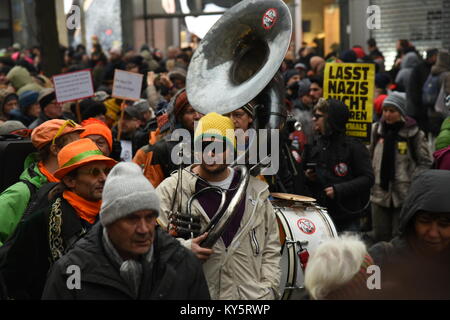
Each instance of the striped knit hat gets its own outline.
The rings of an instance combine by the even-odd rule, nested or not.
[[[406,117],[406,94],[402,92],[398,92],[394,91],[394,92],[390,93],[384,100],[382,105],[383,107],[388,106],[394,107],[400,112],[402,116]]]

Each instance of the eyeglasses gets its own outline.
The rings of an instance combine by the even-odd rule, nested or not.
[[[111,168],[99,169],[101,168],[93,167],[86,171],[79,170],[79,173],[84,174],[90,175],[91,176],[95,178],[99,177],[102,173],[106,176],[108,175],[111,170]]]
[[[319,119],[320,118],[325,116],[322,114],[314,113],[313,116],[313,118]]]

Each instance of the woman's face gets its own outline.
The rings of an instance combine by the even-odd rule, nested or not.
[[[402,120],[400,112],[394,107],[386,106],[385,105],[382,110],[383,117],[386,123],[389,124],[393,124]]]
[[[426,253],[433,254],[438,254],[450,250],[450,213],[433,213],[421,211],[417,213],[414,222],[414,226],[416,238],[420,246]]]

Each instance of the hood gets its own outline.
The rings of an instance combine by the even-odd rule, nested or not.
[[[7,75],[7,79],[11,82],[12,86],[17,90],[21,88],[26,85],[34,82],[29,72],[24,68],[20,66],[15,66]]]
[[[435,146],[436,150],[439,150],[445,148],[450,145],[450,117],[447,117],[443,122],[441,126],[440,134],[438,136],[435,141]]]
[[[415,52],[409,52],[402,58],[401,67],[401,69],[409,68],[413,68],[419,64],[420,63],[420,59],[419,58]]]
[[[329,106],[327,112],[328,116],[326,120],[326,126],[327,136],[332,135],[338,133],[344,133],[346,129],[346,124],[350,117],[350,113],[347,106],[343,103],[337,100],[329,99]]]
[[[434,158],[436,163],[436,167],[439,167],[441,160],[446,154],[450,152],[450,146],[443,148],[434,152],[433,155]]]
[[[439,213],[442,212],[450,212],[450,201],[449,192],[450,170],[426,170],[414,179],[411,185],[404,203],[399,219],[399,230],[401,235],[404,235],[407,227],[416,213],[420,210]]]
[[[21,181],[22,180],[26,180],[30,182],[38,188],[39,188],[44,184],[48,182],[47,178],[42,174],[38,168],[37,164],[38,162],[38,154],[36,153],[30,153],[32,154],[28,155],[24,162],[24,170],[20,176]]]

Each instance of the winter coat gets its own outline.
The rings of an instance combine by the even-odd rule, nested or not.
[[[435,141],[435,149],[438,150],[445,148],[450,145],[450,117],[447,117],[442,123],[440,132]]]
[[[395,156],[395,180],[390,182],[389,191],[385,191],[380,185],[380,176],[383,153],[383,145],[384,141],[383,136],[383,119],[372,126],[372,136],[370,148],[372,159],[372,164],[375,176],[375,185],[373,186],[371,202],[383,207],[392,207],[397,208],[401,207],[405,198],[413,178],[425,170],[431,168],[432,162],[432,158],[425,135],[418,127],[416,123],[412,118],[406,117],[406,122],[402,129],[398,132],[397,144]]]
[[[102,239],[103,233],[103,226],[97,223],[84,239],[80,240],[70,252],[56,262],[49,275],[42,299],[87,300],[130,300],[135,299],[142,300],[146,299],[165,300],[205,300],[210,298],[206,282],[200,262],[195,256],[164,231],[157,227],[155,234],[154,253],[151,264],[144,267],[139,293],[137,296],[132,292],[126,282],[121,277],[119,270],[120,266],[106,255]],[[70,275],[66,272],[71,264],[80,267],[81,280],[81,289],[69,290],[66,285],[67,279]]]
[[[0,246],[12,235],[24,212],[31,198],[33,191],[37,191],[42,185],[48,182],[46,176],[41,173],[38,167],[37,154],[33,153],[27,157],[24,163],[24,170],[20,176],[20,180],[27,180],[32,186],[27,185],[27,183],[20,181],[14,184],[5,190],[0,195]],[[34,186],[35,190],[30,190],[31,187]]]
[[[36,83],[31,76],[27,69],[23,67],[19,66],[15,66],[15,67],[11,69],[7,75],[7,79],[11,82],[11,84],[16,90],[17,96],[26,91],[41,91],[43,88]]]
[[[348,137],[343,133],[330,136],[321,136],[312,144],[306,146],[302,161],[306,166],[310,163],[316,163],[316,168],[317,180],[314,182],[307,181],[313,197],[315,197],[321,205],[326,207],[334,221],[348,221],[363,215],[363,209],[368,203],[371,188],[374,182],[374,178],[370,161],[370,157],[367,149],[362,142],[354,138]],[[326,196],[323,190],[328,187],[333,187],[335,192],[335,198],[331,199]]]
[[[407,114],[415,119],[418,123],[419,127],[423,130],[427,128],[427,120],[428,118],[426,106],[423,105],[422,100],[422,90],[425,83],[431,71],[432,65],[426,61],[423,61],[412,70],[410,79],[408,83],[408,87],[406,88],[407,106]]]
[[[416,53],[414,52],[409,52],[402,58],[401,67],[401,68],[397,75],[395,79],[395,83],[399,86],[399,90],[403,92],[407,92],[406,91],[409,86],[409,83],[413,69],[420,63],[420,59]]]
[[[212,299],[228,300],[273,299],[280,297],[278,291],[281,277],[280,262],[280,254],[281,250],[276,219],[272,205],[268,199],[269,195],[267,184],[251,176],[245,195],[245,209],[240,226],[230,245],[226,248],[222,238],[219,239],[213,247],[214,252],[203,265],[203,267]],[[159,222],[163,228],[167,229],[173,198],[176,194],[177,174],[175,173],[160,184],[156,190],[161,200]],[[198,178],[190,173],[192,165],[182,171],[182,208],[185,208],[188,200],[194,193],[196,184]],[[198,200],[193,200],[192,205],[192,214],[200,217],[201,229],[205,228],[211,220],[200,204]],[[191,240],[178,239],[187,248],[191,249]],[[179,198],[177,195],[174,208],[178,207]]]
[[[448,252],[433,258],[422,256],[413,246],[415,234],[413,226],[413,218],[419,210],[430,212],[450,212],[450,198],[447,193],[450,179],[450,172],[445,170],[427,170],[417,177],[417,183],[413,183],[403,206],[399,219],[399,235],[390,242],[381,242],[376,244],[369,249],[369,253],[372,257],[375,265],[379,266],[381,271],[381,296],[385,299],[450,299],[450,256]]]
[[[50,244],[49,234],[56,235],[56,232],[51,232],[53,224],[51,217],[51,211],[52,205],[49,207],[26,216],[19,224],[16,231],[11,239],[12,243],[6,254],[5,258],[0,267],[0,271],[4,276],[10,298],[19,299],[40,299],[43,291],[47,275],[53,259]],[[60,196],[56,196],[52,204],[59,198],[61,202],[61,229],[60,234],[62,241],[61,245],[63,253],[71,248],[76,241],[87,232],[91,225],[81,219],[67,201]]]

